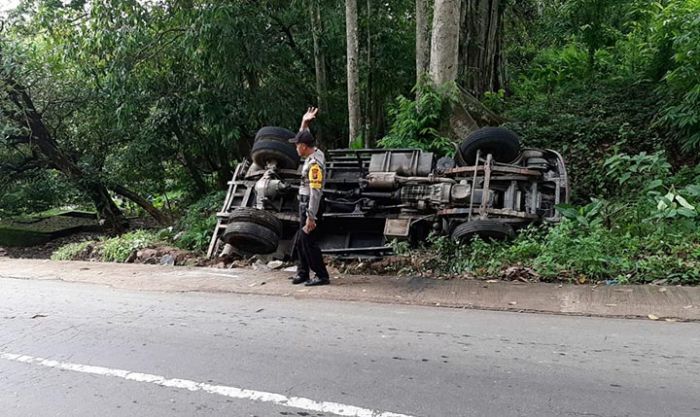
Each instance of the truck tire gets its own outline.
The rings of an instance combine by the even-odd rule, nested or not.
[[[476,236],[478,236],[483,239],[504,240],[513,237],[515,233],[513,228],[508,224],[503,222],[492,220],[475,220],[459,224],[452,232],[452,239],[461,243],[467,243]]]
[[[240,222],[245,222],[257,224],[266,227],[274,232],[279,237],[282,233],[282,222],[271,213],[267,211],[248,207],[239,207],[230,213],[229,218],[229,223]]]
[[[270,139],[262,139],[255,142],[251,151],[251,158],[256,164],[262,167],[266,167],[268,161],[275,161],[280,169],[297,169],[299,162],[299,157],[294,146],[292,144]]]
[[[520,151],[520,141],[518,136],[513,132],[507,129],[499,127],[485,127],[472,132],[460,145],[460,152],[466,164],[470,165],[474,163],[478,149],[483,157],[490,153],[496,162],[509,163],[517,159]]]
[[[279,127],[267,126],[263,127],[256,132],[255,138],[255,142],[262,140],[275,140],[281,142],[288,143],[288,140],[294,137],[295,133],[287,129]]]
[[[268,254],[274,252],[277,248],[279,241],[279,236],[272,230],[264,226],[255,223],[247,222],[235,222],[228,225],[221,239],[241,252],[253,254]]]

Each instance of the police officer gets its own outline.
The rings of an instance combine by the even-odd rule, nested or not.
[[[329,275],[322,258],[321,251],[316,241],[316,235],[315,231],[318,220],[325,174],[325,157],[322,151],[314,146],[315,140],[309,129],[310,123],[315,119],[318,109],[311,106],[303,117],[299,133],[289,141],[295,144],[298,155],[305,159],[301,174],[301,183],[298,196],[300,228],[296,235],[294,250],[298,257],[297,273],[292,282],[296,284],[305,283],[306,286],[316,286],[330,284]],[[309,279],[310,270],[314,271],[316,275],[313,279]]]

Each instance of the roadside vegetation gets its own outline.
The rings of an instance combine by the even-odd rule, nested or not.
[[[255,131],[263,125],[295,126],[299,112],[321,97],[323,105],[318,134],[325,149],[347,145],[344,6],[339,2],[313,2],[324,26],[309,28],[307,3],[193,2],[174,8],[147,7],[138,1],[95,1],[87,14],[81,2],[25,0],[0,33],[3,86],[14,80],[27,86],[59,150],[76,164],[63,170],[32,147],[10,96],[3,92],[0,103],[5,116],[0,124],[0,220],[63,206],[95,210],[95,191],[104,188],[123,218],[153,217],[148,231],[137,231],[88,243],[78,242],[57,250],[54,259],[76,259],[90,249],[103,260],[125,262],[132,252],[151,246],[168,245],[201,254],[206,248],[235,163],[247,156]],[[504,79],[483,88],[474,88],[474,78],[461,72],[455,84],[436,89],[416,80],[414,56],[414,1],[396,0],[373,11],[360,4],[361,61],[359,70],[365,127],[352,146],[418,147],[445,155],[454,151],[446,127],[459,88],[466,89],[521,137],[524,145],[561,151],[567,164],[573,193],[571,205],[558,207],[565,219],[559,224],[525,229],[511,242],[475,241],[463,247],[443,237],[432,237],[430,245],[405,254],[425,259],[417,270],[447,275],[505,278],[515,269],[538,279],[578,282],[700,284],[700,0],[530,0],[504,3],[497,73]],[[314,57],[325,60],[323,79],[314,65]],[[321,58],[314,33],[322,33]]]

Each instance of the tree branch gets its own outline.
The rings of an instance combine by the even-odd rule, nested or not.
[[[118,184],[108,184],[107,187],[119,195],[132,201],[141,207],[153,217],[159,224],[164,225],[170,224],[170,219],[164,213],[159,210],[148,201],[136,193]]]
[[[286,25],[277,17],[273,15],[271,18],[278,25],[280,30],[285,37],[285,42],[301,62],[305,64],[310,61],[299,47],[294,39],[293,33],[291,31],[291,26]],[[311,71],[315,71],[315,68],[309,65],[308,66]]]

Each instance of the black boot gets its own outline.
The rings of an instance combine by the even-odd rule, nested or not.
[[[305,286],[314,286],[329,285],[330,281],[328,277],[324,278],[320,278],[316,276],[312,279],[305,283]]]
[[[300,276],[296,275],[298,276],[292,277],[292,284],[296,285],[299,284],[309,281],[309,277]]]

